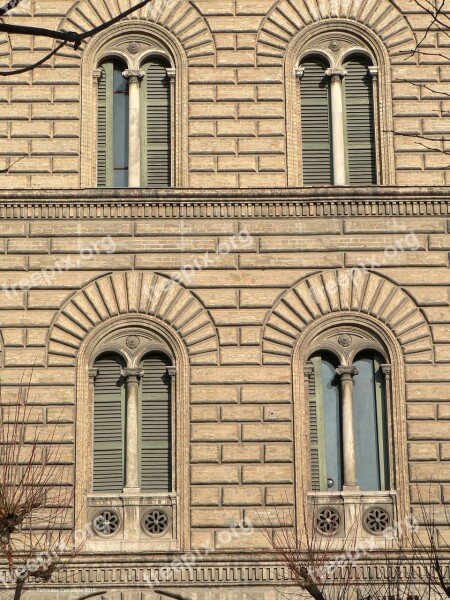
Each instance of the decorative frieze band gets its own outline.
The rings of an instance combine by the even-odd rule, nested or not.
[[[0,201],[0,219],[7,220],[41,219],[70,220],[90,219],[187,218],[240,218],[295,217],[309,218],[326,217],[339,217],[446,216],[450,215],[450,200],[412,200],[399,198],[395,200],[362,200],[355,198],[329,200],[269,199],[230,200],[225,198],[221,200],[199,200],[179,199],[154,201],[148,200],[99,200],[37,201],[29,198],[19,201]]]
[[[261,561],[257,564],[248,564],[244,562],[237,564],[222,564],[194,565],[189,568],[171,569],[170,564],[147,567],[139,564],[123,563],[118,565],[92,566],[88,565],[78,566],[74,565],[56,572],[52,579],[52,583],[62,586],[81,585],[100,585],[129,588],[138,587],[151,589],[151,581],[158,587],[165,585],[193,585],[198,586],[214,584],[263,586],[292,584],[287,567],[281,564],[271,563]],[[354,566],[358,572],[357,578],[363,581],[385,581],[388,576],[387,570],[389,565],[369,563]],[[426,582],[425,565],[411,563],[397,566],[402,579],[419,583]]]

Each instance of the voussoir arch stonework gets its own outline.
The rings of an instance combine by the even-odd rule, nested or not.
[[[91,282],[71,297],[55,317],[49,329],[48,350],[48,365],[74,365],[80,348],[84,340],[93,329],[112,318],[125,315],[150,315],[168,325],[178,333],[186,346],[191,364],[218,364],[218,336],[208,311],[195,296],[179,284],[157,274],[132,271],[109,274]]]
[[[391,330],[401,347],[405,362],[431,362],[433,347],[430,327],[422,312],[405,290],[375,273],[349,270],[337,270],[320,272],[306,278],[284,293],[270,312],[265,322],[263,334],[263,355],[265,364],[290,364],[296,343],[306,327],[325,315],[336,313],[336,319],[339,323],[339,313],[367,315],[375,319]]]
[[[384,43],[391,56],[400,54],[403,50],[411,50],[415,45],[415,37],[406,18],[396,6],[389,0],[279,0],[272,8],[263,21],[259,29],[256,49],[259,64],[282,65],[288,46],[295,37],[297,33],[305,27],[314,23],[329,21],[330,31],[333,27],[332,19],[346,20],[364,25],[376,34]]]
[[[215,43],[210,29],[206,21],[195,6],[187,2],[164,0],[159,0],[150,3],[145,7],[124,19],[121,23],[134,22],[151,22],[171,33],[181,44],[191,64],[212,64],[215,56]],[[108,21],[117,14],[130,8],[134,4],[129,0],[98,0],[94,2],[90,0],[77,0],[70,9],[60,25],[60,29],[73,30],[79,32],[85,32]]]

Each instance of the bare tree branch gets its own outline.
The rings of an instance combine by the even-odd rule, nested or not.
[[[29,155],[24,155],[20,157],[7,167],[7,168],[0,170],[0,174],[2,174],[9,173],[11,168],[22,160],[28,156]]]
[[[66,46],[67,42],[65,41],[57,46],[54,50],[41,59],[35,63],[26,67],[14,70],[8,71],[0,71],[0,76],[6,76],[17,75],[25,73],[35,69],[45,63],[51,58],[58,53],[60,49]]]
[[[108,21],[88,31],[81,34],[73,31],[53,30],[30,26],[26,26],[4,23],[0,23],[0,32],[12,34],[20,34],[36,36],[47,37],[58,40],[62,40],[68,43],[72,43],[75,50],[78,49],[82,42],[87,39],[94,36],[142,8],[153,0],[143,0],[136,5],[122,12]]]
[[[0,18],[11,10],[17,7],[22,1],[23,0],[10,0],[7,4],[0,8]]]

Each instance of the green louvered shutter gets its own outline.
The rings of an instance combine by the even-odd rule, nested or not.
[[[124,387],[121,375],[121,365],[116,357],[109,355],[98,360],[94,367],[99,370],[95,382],[94,392],[93,457],[93,492],[117,493],[123,490],[124,482]]]
[[[325,73],[326,65],[318,59],[310,59],[301,64],[305,70],[301,82],[301,122],[302,144],[303,185],[327,185],[332,183],[331,127],[329,100],[329,78]]]
[[[140,468],[141,490],[148,492],[167,492],[172,490],[172,436],[171,383],[167,368],[171,363],[165,355],[154,353],[143,360],[142,366],[144,373],[141,383],[141,391],[140,416],[141,428],[140,443],[141,447],[140,458]]]
[[[370,62],[362,57],[354,57],[343,66],[347,71],[344,81],[345,90],[347,154],[348,168],[348,179],[350,184],[375,184],[377,179],[376,166],[374,104],[373,93],[373,82],[368,70]]]
[[[112,78],[106,64],[102,70],[102,74],[98,83],[97,110],[97,183],[98,187],[107,187],[108,179],[108,138],[107,134],[109,122],[111,118],[111,112],[108,105],[108,84]]]
[[[142,86],[142,92],[146,99],[141,105],[146,107],[143,115],[145,122],[143,127],[142,152],[142,166],[143,174],[142,178],[148,188],[166,188],[171,186],[171,113],[170,80],[166,70],[171,66],[163,58],[155,57],[145,65],[145,80]]]
[[[321,357],[316,357],[311,359],[310,363],[313,367],[313,374],[309,378],[309,405],[310,427],[310,450],[311,472],[311,487],[313,491],[327,491],[327,485],[326,463],[325,450],[325,438],[323,412],[322,370]]]

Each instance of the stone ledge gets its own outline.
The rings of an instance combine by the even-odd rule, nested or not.
[[[6,220],[39,219],[73,219],[208,218],[242,218],[293,217],[312,218],[317,217],[424,216],[450,216],[450,187],[345,187],[303,188],[219,190],[193,189],[176,189],[164,190],[130,189],[0,190],[0,219]]]

